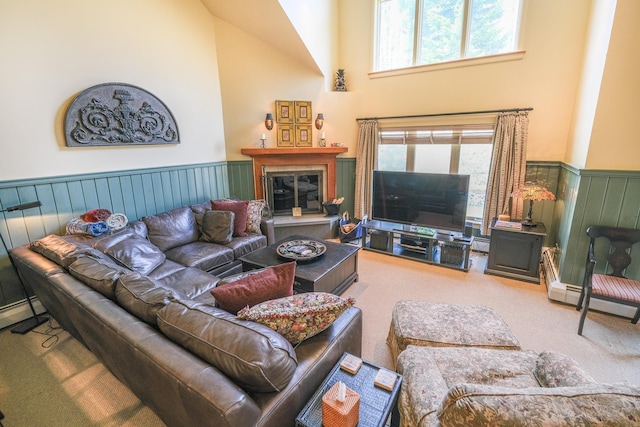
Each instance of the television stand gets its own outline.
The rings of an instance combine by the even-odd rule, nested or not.
[[[404,226],[388,222],[374,220],[362,224],[363,232],[361,243],[363,249],[426,263],[465,271],[469,270],[471,264],[470,253],[473,237],[464,237],[455,232],[444,233],[436,232],[434,234],[420,233],[413,227]]]

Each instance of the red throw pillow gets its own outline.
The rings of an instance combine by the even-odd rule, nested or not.
[[[211,202],[213,210],[226,211],[232,211],[235,215],[233,237],[243,237],[248,236],[246,230],[248,210],[249,201],[228,201],[212,200]]]
[[[247,306],[251,307],[262,302],[293,295],[293,286],[296,262],[289,262],[274,266],[238,274],[221,280],[216,287],[210,291],[220,308],[236,315],[238,311]]]

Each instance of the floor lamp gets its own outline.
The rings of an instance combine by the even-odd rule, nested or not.
[[[20,274],[10,253],[5,240],[0,231],[0,239],[13,268],[17,275],[25,295],[27,301],[33,314],[33,316],[17,324],[11,331],[13,333],[25,334],[41,324],[45,323],[49,319],[45,316],[38,316],[36,312],[21,275]],[[35,201],[10,207],[0,211],[1,212],[7,212],[20,211],[41,206],[41,201]]]

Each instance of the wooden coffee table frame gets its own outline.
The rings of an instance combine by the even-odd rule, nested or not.
[[[259,249],[239,258],[243,266],[243,271],[248,271],[280,264],[292,261],[280,257],[276,252],[277,246],[287,241],[294,240],[313,240],[321,242],[326,245],[327,249],[326,253],[316,259],[306,262],[297,262],[294,288],[295,292],[325,292],[339,295],[354,282],[358,280],[357,261],[359,247],[353,245],[337,243],[298,235],[292,235],[264,248]]]

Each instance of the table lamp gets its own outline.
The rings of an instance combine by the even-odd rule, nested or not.
[[[521,198],[525,200],[529,200],[529,207],[527,215],[525,219],[521,221],[522,225],[533,227],[537,225],[531,218],[533,203],[534,201],[555,200],[555,195],[538,183],[532,182],[526,182],[523,186],[514,191],[511,196],[515,198]]]

